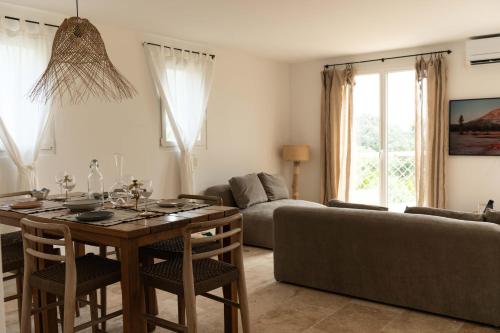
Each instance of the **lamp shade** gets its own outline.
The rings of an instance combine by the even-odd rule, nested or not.
[[[308,145],[287,145],[283,146],[283,159],[286,161],[308,161],[310,157],[310,150]]]
[[[116,101],[131,98],[136,94],[136,90],[124,76],[120,74],[111,62],[107,54],[104,42],[97,28],[86,19],[78,17],[72,17],[64,20],[55,35],[50,60],[46,70],[30,92],[30,97],[32,101],[39,99],[46,104],[52,97],[61,97],[67,94],[74,104],[84,102],[92,95],[108,101],[112,100]]]

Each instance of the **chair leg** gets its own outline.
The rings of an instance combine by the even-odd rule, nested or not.
[[[186,313],[185,302],[184,297],[179,295],[178,298],[178,323],[182,325],[185,325],[186,323]]]
[[[119,262],[120,258],[120,249],[119,247],[115,247],[115,250],[116,260],[118,260]]]
[[[76,295],[71,295],[65,294],[64,301],[64,307],[63,328],[63,332],[66,333],[74,333],[75,321],[75,314],[76,308],[78,305],[76,299]]]
[[[22,285],[23,281],[22,280],[22,273],[23,272],[19,271],[17,272],[16,273],[16,279],[15,277],[16,282],[16,286],[17,300],[18,309],[19,325],[21,325],[21,321],[22,303],[22,293],[23,295]]]
[[[83,305],[78,301],[76,301],[75,312],[76,317],[80,317],[80,307]]]
[[[97,295],[97,291],[95,290],[90,293],[89,297],[90,301],[90,308],[91,322],[94,323],[98,320],[98,310]],[[96,325],[92,325],[92,333],[98,333],[99,329],[99,324],[94,324]]]
[[[107,291],[106,287],[100,289],[100,297],[101,313],[101,317],[102,317],[106,316],[107,312]],[[103,321],[101,324],[101,329],[104,333],[106,330],[106,321]]]
[[[197,325],[196,304],[196,297],[194,293],[195,292],[191,293],[186,293],[185,298],[186,309],[187,325],[187,332],[190,333],[196,333],[197,331]]]
[[[240,313],[242,324],[242,332],[245,333],[249,333],[250,331],[250,326],[249,309],[247,292],[246,285],[245,281],[240,279],[237,283],[238,293],[238,298],[240,306]]]
[[[104,317],[107,313],[107,291],[106,287],[100,289],[100,295],[101,313],[101,317]],[[103,245],[99,246],[99,254],[102,258],[107,256],[107,246],[101,246]],[[105,321],[101,323],[101,329],[104,333],[106,330],[106,321]]]
[[[32,289],[29,284],[29,280],[26,273],[24,280],[24,286],[26,286],[23,291],[22,305],[21,326],[21,333],[31,333],[31,322],[32,300]]]
[[[63,325],[64,325],[63,321],[64,315],[64,307],[63,303],[57,307],[59,307],[59,316],[61,319],[61,330],[63,333],[64,328]],[[58,303],[59,302],[63,302],[63,298],[59,296],[57,298]]]
[[[245,274],[243,262],[243,256],[242,247],[240,246],[236,252],[235,259],[236,265],[239,271],[239,277],[237,282],[238,298],[240,306],[240,313],[242,324],[242,329],[243,333],[250,333],[250,323],[249,312],[248,297],[246,285]]]

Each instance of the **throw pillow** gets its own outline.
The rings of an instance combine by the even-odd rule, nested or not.
[[[350,203],[342,201],[343,200],[331,199],[327,204],[327,206],[332,207],[340,208],[361,209],[369,210],[384,211],[388,211],[388,208],[386,207],[374,205],[370,205],[355,203]]]
[[[487,222],[498,224],[500,225],[500,211],[496,210],[493,210],[489,208],[487,208],[484,214],[484,220]]]
[[[239,208],[244,209],[256,204],[268,201],[268,198],[265,191],[263,186],[257,174],[250,174],[240,177],[234,177],[229,180],[229,184],[234,198]]]
[[[258,176],[263,186],[269,200],[272,201],[283,199],[289,199],[289,193],[288,188],[284,180],[281,176],[277,175],[272,175],[267,173],[261,172]]]
[[[472,221],[484,221],[483,214],[470,213],[437,208],[423,207],[406,207],[405,213],[412,214],[417,214],[437,216],[455,219],[461,220]]]

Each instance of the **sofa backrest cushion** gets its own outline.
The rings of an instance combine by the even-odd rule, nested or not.
[[[289,193],[288,188],[284,180],[281,176],[277,175],[272,175],[267,173],[261,172],[258,176],[263,186],[269,200],[272,201],[283,199],[289,199]]]
[[[326,205],[330,207],[342,208],[359,209],[371,210],[382,211],[388,211],[388,208],[386,207],[374,205],[368,205],[364,204],[352,203],[345,202],[341,200],[335,199],[331,199]]]
[[[237,205],[234,198],[229,185],[227,184],[223,184],[221,185],[217,185],[210,187],[205,190],[205,195],[214,196],[216,196],[222,199],[224,205],[226,206],[237,207]]]
[[[256,204],[269,201],[263,186],[258,176],[254,173],[239,177],[234,177],[229,180],[229,184],[234,198],[239,208],[244,209]]]
[[[456,219],[460,220],[473,221],[484,221],[483,214],[470,213],[466,212],[456,211],[437,208],[423,207],[406,207],[405,213],[412,214],[419,214],[426,215],[437,216]]]

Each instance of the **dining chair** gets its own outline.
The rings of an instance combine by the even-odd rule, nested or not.
[[[141,257],[149,257],[149,263],[153,263],[153,258],[163,259],[165,260],[177,256],[182,256],[184,249],[183,236],[177,237],[157,242],[141,248]],[[196,195],[186,194],[181,194],[177,197],[180,199],[190,199],[203,201],[213,205],[222,206],[222,198],[215,196]],[[213,250],[221,246],[221,242],[213,242],[206,244],[198,244],[193,247],[193,252]]]
[[[141,265],[149,265],[154,264],[155,259],[161,259],[166,260],[178,257],[182,257],[184,250],[183,236],[179,236],[170,239],[164,240],[145,246],[140,249]],[[214,205],[222,206],[222,198],[215,196],[198,195],[186,194],[180,194],[177,199],[188,199],[202,201]],[[157,297],[154,288],[146,288],[145,293],[147,299],[146,306],[147,313],[154,314],[158,313]],[[193,246],[193,252],[204,252],[217,249],[222,247],[222,241],[215,241],[207,244],[198,244]],[[154,330],[154,325],[148,322],[149,331]],[[217,232],[221,231],[220,227]]]
[[[23,256],[23,248],[21,232],[9,232],[11,233],[1,234],[0,237],[2,258],[3,282],[15,279],[16,289],[15,294],[3,298],[5,303],[6,302],[17,300],[19,321],[20,322],[21,315],[22,295],[22,271],[24,263]]]
[[[17,300],[18,306],[18,312],[19,320],[21,317],[22,293],[22,272],[24,264],[23,255],[23,245],[22,236],[20,231],[1,234],[0,237],[2,256],[2,268],[4,274],[2,278],[4,282],[15,279],[16,286],[16,290],[15,294],[4,297],[4,302],[7,302]],[[0,198],[10,198],[31,196],[32,192],[30,191],[23,191],[19,192],[5,193],[0,194]]]
[[[183,229],[183,239],[184,249],[183,256],[169,259],[159,263],[141,267],[141,277],[144,288],[155,288],[178,295],[178,323],[166,320],[149,313],[144,314],[146,320],[164,328],[179,332],[197,333],[196,296],[200,295],[240,309],[243,332],[250,333],[249,312],[242,251],[242,214],[236,214],[231,216],[211,221],[192,223]],[[238,294],[238,303],[209,293],[209,292],[232,283],[236,283]],[[208,244],[215,241],[225,241],[223,247],[214,250],[194,252],[194,247],[204,244]],[[229,226],[230,230],[212,236],[200,237],[193,237],[204,231]],[[232,264],[214,258],[229,252],[232,256]]]
[[[74,247],[69,227],[61,224],[40,223],[26,219],[21,219],[21,229],[23,238],[24,258],[24,272],[21,329],[22,333],[31,333],[31,314],[59,307],[64,333],[72,333],[92,326],[92,333],[98,332],[98,324],[123,314],[121,309],[105,316],[98,317],[98,309],[101,305],[97,301],[97,290],[120,281],[121,280],[120,263],[111,259],[89,254],[75,258]],[[75,309],[77,301],[84,302],[83,296],[89,296],[89,300],[91,320],[75,327]],[[33,289],[57,296],[56,302],[38,307],[33,305]],[[50,248],[54,246],[64,246],[64,255],[50,253]],[[56,235],[62,238],[49,237]],[[45,262],[54,262],[49,264]]]

